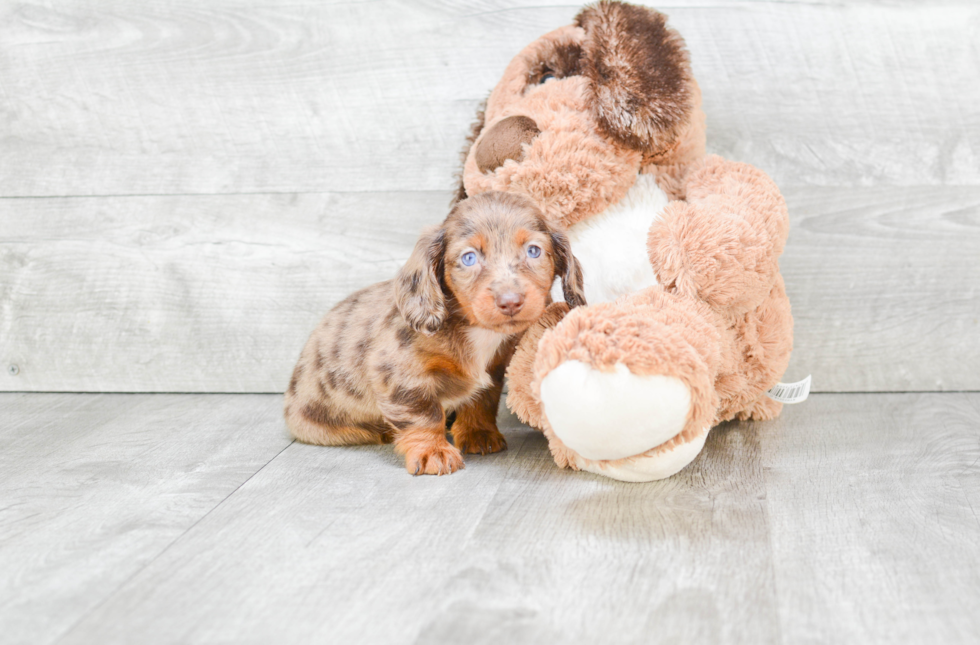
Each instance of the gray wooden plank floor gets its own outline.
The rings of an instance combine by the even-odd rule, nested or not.
[[[511,449],[499,455],[468,458],[466,469],[449,477],[410,478],[388,447],[322,449],[290,442],[279,418],[278,395],[144,395],[0,394],[0,440],[0,641],[12,643],[208,643],[212,642],[543,643],[744,643],[972,643],[980,639],[980,519],[980,393],[817,394],[771,423],[729,423],[713,430],[703,453],[687,470],[664,482],[636,485],[556,469],[542,437],[502,411],[500,422]]]
[[[9,394],[0,396],[0,612],[0,642],[35,643],[52,641],[170,546],[179,537],[292,442],[280,430],[281,420],[269,397],[253,397]]]

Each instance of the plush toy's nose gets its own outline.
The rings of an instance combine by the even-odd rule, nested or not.
[[[524,295],[513,292],[507,292],[496,297],[495,301],[498,308],[504,313],[509,316],[514,316],[523,308],[524,302]]]
[[[541,132],[535,121],[527,116],[510,116],[494,124],[483,136],[475,153],[475,159],[481,172],[491,172],[502,165],[507,159],[521,160],[523,156],[522,145],[530,142]]]

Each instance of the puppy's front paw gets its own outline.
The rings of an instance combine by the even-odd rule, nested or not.
[[[454,433],[454,440],[458,449],[464,453],[469,454],[479,454],[484,455],[504,451],[507,447],[507,443],[505,438],[496,428],[485,430],[472,430]]]
[[[444,440],[442,445],[433,445],[414,447],[405,454],[405,461],[406,469],[410,474],[417,475],[425,474],[436,475],[450,474],[465,467],[462,455],[459,450]]]

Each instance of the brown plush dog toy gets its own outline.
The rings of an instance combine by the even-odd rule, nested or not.
[[[557,301],[523,337],[508,370],[510,385],[508,404],[523,421],[545,432],[556,464],[629,481],[647,481],[671,476],[696,458],[712,425],[728,419],[769,419],[780,413],[781,405],[765,396],[787,367],[792,346],[792,319],[777,261],[788,234],[787,209],[779,190],[763,172],[746,164],[705,155],[705,122],[684,42],[658,11],[605,0],[584,9],[572,24],[540,37],[513,58],[479,116],[466,153],[458,198],[493,190],[529,195],[554,225],[565,228],[584,273],[587,306],[570,309]]]

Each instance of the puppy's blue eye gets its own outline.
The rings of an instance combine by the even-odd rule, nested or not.
[[[555,75],[551,73],[545,73],[541,78],[539,82],[539,84],[543,84],[549,81],[557,79]]]
[[[535,245],[530,245],[527,249],[527,253],[529,257],[534,258],[538,258],[541,254],[541,248]]]
[[[470,251],[463,254],[460,259],[464,266],[472,266],[476,263],[477,257],[475,252]]]

